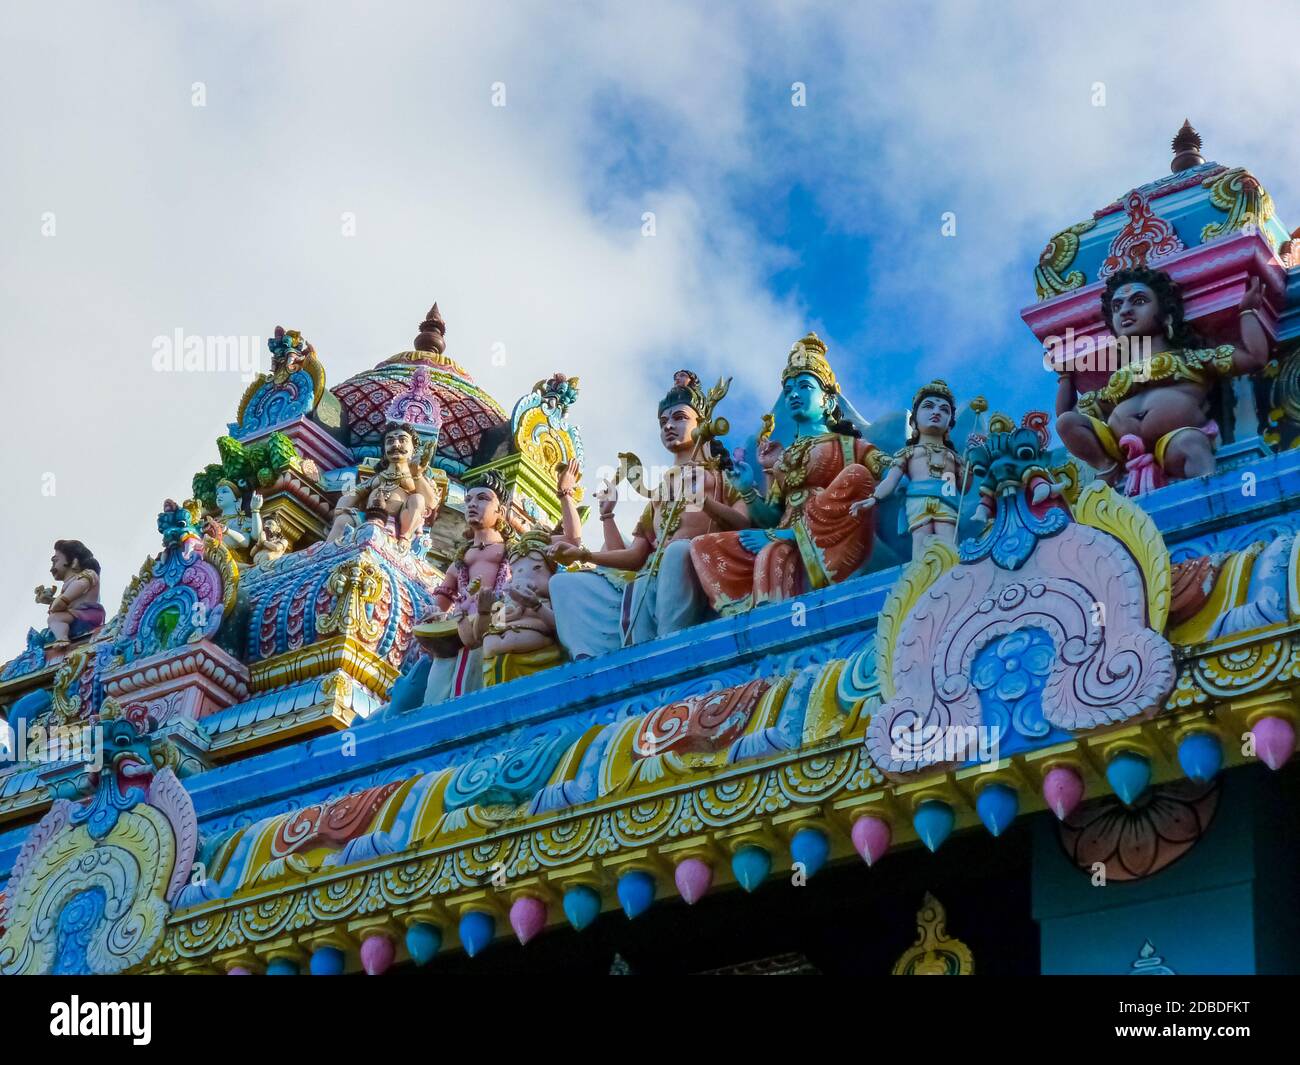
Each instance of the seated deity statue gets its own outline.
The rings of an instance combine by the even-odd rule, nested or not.
[[[479,623],[479,605],[499,601],[510,582],[511,569],[506,550],[506,484],[499,474],[491,470],[465,494],[467,537],[433,596],[437,608],[414,629],[432,659],[423,705],[439,703],[483,687],[483,628]]]
[[[273,515],[260,519],[261,497],[255,493],[253,500],[253,511],[255,523],[256,540],[250,553],[253,562],[265,568],[288,552],[290,544],[288,538],[284,534],[281,520]]]
[[[555,617],[550,600],[550,582],[557,565],[546,556],[553,537],[545,532],[530,532],[512,540],[508,549],[510,580],[499,600],[494,601],[491,589],[483,589],[479,594],[476,628],[482,645],[486,684],[491,685],[534,673],[559,663],[565,658],[558,644]]]
[[[871,508],[854,507],[871,497],[887,459],[841,415],[839,384],[827,359],[825,345],[812,333],[793,345],[782,378],[781,401],[794,426],[794,438],[787,448],[765,436],[770,430],[770,419],[759,444],[757,458],[766,483],[766,493],[760,497],[756,473],[746,463],[737,463],[732,479],[742,497],[748,500],[748,515],[757,527],[698,536],[691,544],[692,562],[711,607],[725,616],[765,603],[779,601],[850,578],[867,564],[874,544],[875,522]]]
[[[1118,366],[1102,386],[1080,393],[1077,361],[1059,365],[1056,432],[1072,455],[1098,470],[1100,478],[1115,484],[1124,474],[1126,494],[1137,495],[1173,480],[1213,474],[1219,427],[1212,417],[1211,398],[1220,380],[1261,370],[1269,358],[1269,338],[1258,316],[1264,293],[1258,278],[1252,278],[1239,306],[1241,346],[1203,347],[1184,321],[1184,303],[1177,285],[1166,273],[1142,267],[1118,271],[1109,278],[1102,296],[1103,317],[1113,333],[1113,352]]]
[[[918,390],[913,399],[911,411],[911,432],[905,447],[895,454],[883,479],[871,495],[849,508],[850,514],[857,515],[868,511],[897,491],[905,492],[905,506],[899,517],[899,532],[912,534],[913,558],[919,558],[925,542],[936,535],[950,543],[956,542],[963,462],[951,439],[957,416],[955,398],[945,382],[936,379]]]
[[[278,517],[271,516],[263,518],[262,512],[264,501],[259,493],[252,493],[248,510],[244,511],[237,486],[228,480],[222,480],[216,485],[215,496],[219,511],[218,515],[206,517],[203,530],[207,536],[224,544],[239,562],[267,565],[285,554],[290,547]]]
[[[100,565],[88,548],[79,540],[57,540],[54,545],[50,571],[55,580],[61,582],[61,588],[38,586],[35,591],[35,602],[49,606],[46,625],[53,644],[62,644],[86,635],[103,625],[106,615],[100,600]]]
[[[744,504],[726,481],[716,436],[721,430],[713,418],[713,409],[724,396],[729,382],[721,382],[706,394],[693,371],[677,372],[673,386],[657,406],[661,441],[673,461],[655,488],[629,543],[614,522],[615,485],[606,485],[599,494],[604,543],[602,551],[592,551],[572,538],[553,543],[547,557],[562,564],[591,563],[598,568],[565,570],[553,576],[550,587],[560,642],[573,659],[588,658],[675,632],[701,621],[707,607],[689,557],[692,539],[702,534],[749,524]],[[631,481],[637,486],[644,466],[633,456],[626,456]]]
[[[421,458],[416,458],[417,433],[409,424],[389,422],[384,435],[384,458],[371,476],[360,479],[352,489],[341,495],[335,510],[335,520],[326,540],[332,542],[341,539],[348,532],[370,521],[383,525],[402,546],[409,548],[414,537],[433,516],[443,501],[445,491],[441,481],[432,476],[433,451],[428,447]]]

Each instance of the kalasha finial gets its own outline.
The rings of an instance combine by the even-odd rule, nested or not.
[[[414,350],[444,354],[446,345],[445,338],[445,323],[435,302],[424,321],[420,325],[420,331],[414,342]]]
[[[1174,155],[1171,165],[1171,172],[1177,173],[1203,164],[1205,161],[1200,152],[1202,145],[1201,137],[1191,125],[1189,120],[1185,119],[1184,123],[1173,139],[1171,145]]]

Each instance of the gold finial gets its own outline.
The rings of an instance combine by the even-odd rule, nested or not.
[[[893,975],[974,975],[974,961],[972,953],[965,943],[948,935],[946,929],[946,914],[943,906],[927,890],[920,910],[917,915],[918,935],[915,944],[899,958],[893,969]]]
[[[792,346],[789,355],[787,365],[782,375],[782,383],[799,374],[808,373],[816,377],[826,391],[838,394],[839,390],[838,382],[826,356],[827,347],[814,332],[810,332]]]

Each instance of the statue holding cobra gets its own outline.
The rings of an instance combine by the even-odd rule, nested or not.
[[[691,539],[718,529],[734,529],[749,523],[746,509],[723,475],[728,459],[713,439],[727,430],[724,422],[713,418],[713,410],[726,393],[730,381],[721,381],[706,393],[693,371],[681,370],[658,408],[661,441],[673,459],[657,486],[648,494],[640,482],[645,468],[634,455],[622,455],[624,475],[650,500],[629,542],[625,541],[613,518],[615,482],[600,500],[605,545],[599,552],[567,542],[553,543],[547,557],[562,564],[591,563],[598,568],[558,572],[549,583],[560,641],[573,659],[592,657],[631,644],[645,642],[695,624],[703,618],[706,605],[691,563]]]

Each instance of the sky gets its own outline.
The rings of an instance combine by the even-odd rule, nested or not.
[[[1287,90],[1298,64],[1267,42],[1296,40],[1300,9],[1260,2],[1247,19],[1225,18],[1222,4],[860,3],[337,3],[59,3],[10,4],[0,25],[0,235],[0,396],[8,504],[0,544],[0,661],[16,654],[45,611],[31,600],[57,537],[82,538],[100,558],[110,614],[128,580],[160,545],[154,519],[165,498],[186,499],[246,387],[238,369],[160,373],[154,339],[173,335],[254,337],[266,367],[265,339],[277,324],[300,329],[315,345],[332,385],[406,348],[435,298],[448,324],[448,352],[506,407],[555,370],[582,377],[577,407],[592,472],[624,450],[658,455],[654,408],[680,365],[735,379],[722,412],[747,436],[774,398],[790,344],[812,328],[822,335],[847,396],[868,419],[904,409],[918,384],[942,375],[963,402],[978,392],[1009,414],[1051,406],[1053,387],[1019,311],[1033,301],[1032,268],[1049,236],[1168,169],[1170,137],[1187,116],[1204,136],[1206,158],[1251,168],[1272,194],[1284,224],[1300,198],[1300,97]]]

